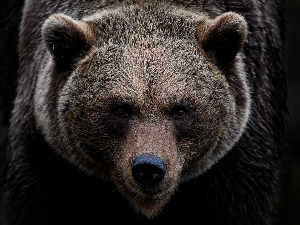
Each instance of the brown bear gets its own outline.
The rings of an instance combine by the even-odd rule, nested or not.
[[[47,1],[27,0],[24,4],[19,37],[19,66],[17,94],[11,116],[6,146],[1,153],[0,187],[1,203],[4,224],[93,224],[108,223],[159,224],[168,223],[207,224],[268,224],[277,178],[280,148],[284,146],[281,139],[285,95],[284,76],[282,66],[282,41],[280,0],[266,5],[252,1],[168,1],[147,0],[133,1]]]

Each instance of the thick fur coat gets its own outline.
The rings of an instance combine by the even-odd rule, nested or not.
[[[202,224],[269,224],[276,189],[281,155],[284,148],[282,137],[283,115],[285,108],[285,86],[282,62],[282,2],[278,0],[266,3],[249,0],[241,1],[222,0],[216,1],[48,1],[28,0],[24,2],[22,21],[19,16],[20,2],[16,1],[9,21],[3,19],[8,13],[2,15],[1,21],[12,35],[15,31],[16,24],[21,20],[18,44],[19,67],[17,93],[11,115],[9,132],[5,147],[1,151],[0,183],[1,207],[4,223],[8,225],[27,224],[94,224],[105,223],[158,224],[173,223]],[[158,184],[141,184],[132,170],[140,155],[160,158],[151,166],[163,165],[165,169]],[[17,74],[13,63],[3,67],[3,82],[9,83],[1,91],[6,91],[13,83],[7,74]],[[4,43],[1,58],[15,60],[16,56]],[[8,101],[2,101],[2,107],[8,106]]]

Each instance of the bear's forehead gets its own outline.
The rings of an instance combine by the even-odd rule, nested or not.
[[[217,76],[219,72],[215,67],[210,64],[205,62],[204,58],[200,55],[192,51],[194,50],[178,47],[174,47],[174,42],[172,47],[168,46],[168,44],[151,46],[144,44],[146,46],[124,46],[120,48],[113,46],[108,46],[104,48],[97,48],[80,63],[79,63],[77,71],[91,76],[93,75],[98,77],[104,81],[138,80],[144,83],[151,82],[156,84],[158,83],[181,82],[181,83],[193,81],[197,83],[207,79],[210,80]]]
[[[183,48],[179,47],[168,48],[166,45],[157,45],[151,46],[148,45],[144,46],[127,46],[122,49],[110,47],[97,49],[82,62],[73,76],[72,83],[77,83],[77,91],[81,92],[83,96],[91,96],[95,99],[109,98],[135,105],[140,105],[144,107],[152,102],[160,108],[183,104],[187,101],[197,102],[200,104],[218,96],[222,95],[222,89],[219,82],[222,77],[218,72],[205,63],[202,57]]]
[[[93,86],[93,89],[109,96],[113,95],[117,97],[136,99],[155,98],[160,98],[160,102],[168,99],[171,101],[182,101],[188,94],[190,99],[197,93],[199,95],[194,99],[202,99],[198,96],[208,96],[217,91],[215,90],[220,78],[219,71],[209,64],[199,47],[195,36],[197,26],[204,21],[207,17],[201,14],[188,12],[173,6],[162,4],[158,7],[154,3],[148,4],[145,3],[128,6],[122,6],[109,11],[101,11],[83,19],[91,25],[98,41],[93,48],[93,53],[88,56],[79,64],[76,75],[84,74],[85,80],[89,79],[88,83]],[[169,7],[173,7],[171,11]]]
[[[140,40],[141,37],[160,37],[167,38],[172,37],[180,39],[194,39],[197,26],[204,21],[207,16],[201,13],[189,11],[158,1],[156,3],[152,1],[150,4],[145,2],[131,5],[124,5],[113,8],[110,10],[101,10],[87,17],[83,18],[84,21],[90,24],[94,27],[94,31],[104,42],[111,41],[115,41],[119,43],[129,43],[133,41]]]

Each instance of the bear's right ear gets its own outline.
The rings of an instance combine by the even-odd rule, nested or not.
[[[90,49],[95,42],[95,36],[93,33],[91,27],[87,23],[73,20],[71,17],[60,14],[54,14],[48,18],[45,22],[43,26],[42,32],[45,43],[48,49],[53,57],[57,67],[62,70],[66,70],[71,69],[73,64],[78,57],[83,53],[90,50]]]
[[[229,12],[222,15],[213,20],[209,20],[205,21],[198,27],[196,35],[198,42],[200,46],[208,56],[215,59],[220,66],[225,67],[230,66],[238,52],[242,50],[247,34],[247,24],[244,18],[237,13]]]

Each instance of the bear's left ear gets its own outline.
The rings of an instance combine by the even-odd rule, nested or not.
[[[66,70],[70,69],[75,61],[81,54],[90,50],[95,41],[95,36],[92,31],[91,27],[86,22],[76,21],[71,18],[71,17],[60,14],[54,14],[47,19],[44,24],[42,30],[43,37],[46,45],[48,49],[53,57],[56,64],[58,68],[62,70]]]
[[[233,62],[236,55],[241,50],[246,39],[247,33],[247,24],[243,17],[236,13],[228,12],[230,13],[225,13],[213,20],[209,20],[205,21],[198,27],[196,35],[197,40],[201,48],[207,53],[209,57],[212,57],[216,59],[218,64],[222,66],[228,66]]]

